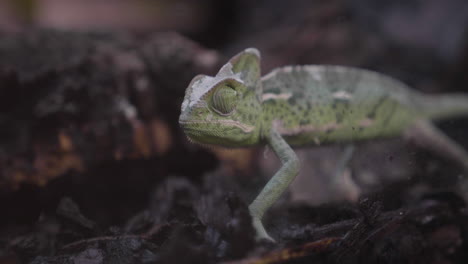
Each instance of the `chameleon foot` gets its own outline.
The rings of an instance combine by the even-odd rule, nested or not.
[[[260,219],[255,217],[252,218],[252,223],[256,233],[256,241],[265,240],[275,243],[273,242],[277,242],[270,236],[269,236],[264,227]]]

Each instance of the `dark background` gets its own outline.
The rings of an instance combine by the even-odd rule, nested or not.
[[[255,243],[246,206],[279,166],[274,154],[262,148],[228,150],[208,149],[189,143],[178,126],[177,121],[185,88],[196,73],[214,74],[229,57],[250,46],[261,50],[263,74],[278,66],[293,64],[335,64],[357,66],[382,72],[401,80],[418,90],[431,93],[468,92],[468,2],[463,0],[387,1],[356,0],[228,1],[204,0],[0,0],[0,263],[216,263],[224,261],[254,261],[291,248],[304,255],[284,254],[285,259],[271,257],[267,263],[432,263],[466,263],[466,209],[462,197],[456,194],[457,181],[464,173],[455,164],[398,139],[361,144],[339,189],[331,185],[330,179],[342,146],[297,150],[303,165],[300,176],[292,185],[289,192],[267,216],[266,225],[279,244]],[[439,124],[443,131],[468,148],[466,119],[456,119]]]

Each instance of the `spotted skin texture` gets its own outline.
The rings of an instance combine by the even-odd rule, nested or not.
[[[461,163],[468,171],[468,154],[453,142],[439,132],[430,124],[430,120],[451,117],[468,113],[468,97],[464,94],[435,96],[425,95],[410,89],[403,83],[384,75],[370,71],[351,67],[318,65],[281,67],[260,78],[260,52],[253,48],[249,48],[238,54],[226,63],[215,76],[197,75],[189,85],[182,104],[179,122],[189,139],[200,144],[240,147],[268,144],[280,159],[282,166],[262,190],[249,207],[257,238],[273,241],[264,228],[261,220],[265,213],[285,190],[299,172],[300,163],[291,146],[302,146],[352,142],[370,139],[398,136],[409,131],[414,134],[420,131],[427,142],[437,142],[431,149],[444,153]]]
[[[397,89],[405,86],[401,83],[377,73],[359,69],[336,66],[297,66],[277,69],[262,79],[264,94],[291,94],[289,98],[268,99],[263,101],[264,120],[266,129],[272,125],[285,137],[286,141],[292,145],[299,146],[310,143],[320,144],[325,143],[347,142],[396,135],[421,114],[413,107],[417,104],[414,93],[410,89]]]

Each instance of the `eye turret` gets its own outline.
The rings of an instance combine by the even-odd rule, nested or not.
[[[237,93],[237,91],[233,88],[227,85],[223,85],[223,86],[218,88],[214,93],[211,100],[213,110],[222,115],[228,115],[232,113],[236,107],[238,98]]]

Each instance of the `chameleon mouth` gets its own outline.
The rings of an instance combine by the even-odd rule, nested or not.
[[[190,140],[194,142],[197,142],[204,141],[200,139],[207,136],[213,136],[213,130],[211,129],[209,124],[213,124],[214,123],[191,121],[179,121],[179,123],[183,130],[185,134]]]
[[[226,140],[223,133],[217,132],[209,127],[207,126],[201,126],[196,122],[191,121],[189,122],[183,122],[185,123],[179,122],[188,140],[191,142],[201,146],[210,148],[214,146],[222,144]]]

